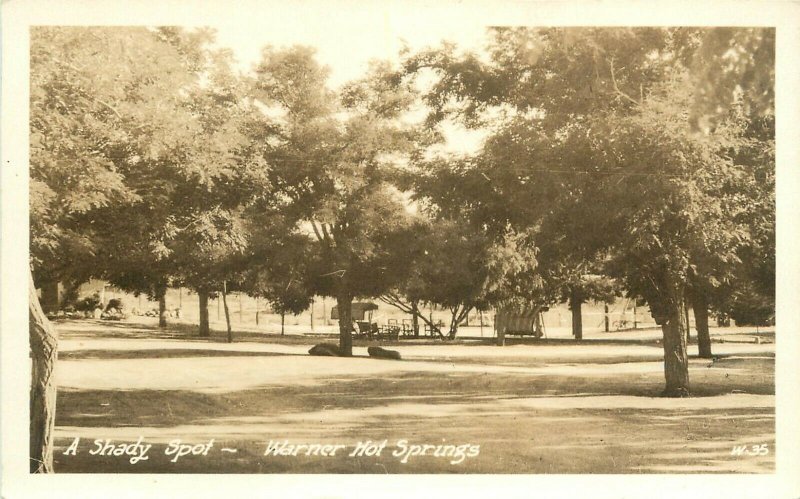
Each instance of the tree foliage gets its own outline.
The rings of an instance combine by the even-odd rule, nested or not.
[[[444,206],[447,198],[460,200],[455,205],[498,230],[508,226],[532,231],[541,249],[560,241],[544,260],[542,271],[560,262],[599,262],[605,273],[618,277],[630,293],[645,297],[658,322],[664,326],[666,393],[679,396],[689,391],[685,343],[686,324],[682,313],[688,287],[699,282],[714,286],[731,281],[746,254],[757,251],[752,239],[768,240],[775,209],[770,210],[770,173],[775,168],[768,158],[772,136],[766,132],[756,144],[746,131],[772,116],[773,57],[770,50],[775,31],[647,28],[615,29],[593,28],[493,28],[488,62],[470,54],[457,54],[451,45],[409,56],[404,68],[411,77],[431,71],[438,77],[424,98],[431,108],[428,121],[431,126],[451,116],[474,128],[492,124],[492,131],[478,157],[455,163],[451,169],[421,170],[425,180],[447,178],[444,191],[434,182],[431,194]],[[760,169],[741,157],[748,148],[758,150]],[[759,212],[763,223],[746,223]],[[760,183],[764,190],[753,190],[753,182]],[[711,96],[709,85],[719,90]]]
[[[397,232],[406,231],[412,221],[400,192],[389,181],[395,163],[411,150],[415,138],[413,129],[397,119],[411,101],[406,90],[386,81],[392,75],[379,65],[363,79],[346,85],[337,97],[326,85],[327,71],[314,60],[312,50],[300,46],[285,50],[265,49],[253,85],[253,95],[280,118],[275,137],[266,141],[266,156],[273,167],[270,179],[287,203],[284,212],[302,222],[317,242],[318,257],[313,284],[318,293],[335,297],[342,314],[340,321],[340,346],[345,355],[350,355],[351,350],[349,309],[354,296],[379,296],[391,283],[395,269],[391,264],[391,243]]]

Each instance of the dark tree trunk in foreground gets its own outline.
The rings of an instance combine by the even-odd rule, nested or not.
[[[684,397],[689,395],[689,384],[688,361],[686,346],[688,323],[685,311],[685,297],[683,289],[679,288],[672,291],[670,298],[663,310],[662,326],[664,353],[664,364],[666,383],[666,387],[663,394],[669,397]]]
[[[204,337],[210,337],[208,304],[208,292],[203,289],[199,289],[198,292],[200,310],[199,311],[199,336]]]
[[[699,355],[702,358],[712,358],[711,344],[710,337],[708,320],[708,307],[706,297],[700,292],[692,294],[692,308],[694,313]]]
[[[341,292],[337,294],[337,305],[339,317],[339,345],[340,355],[349,357],[352,356],[352,312],[351,310],[353,297],[348,292]]]
[[[222,299],[223,297],[223,305],[225,314],[227,330],[227,342],[232,344],[233,340],[232,331],[230,317],[229,307],[227,301],[227,292],[226,281],[223,284]]]
[[[572,335],[578,340],[582,340],[582,305],[583,301],[574,291],[570,297],[569,306],[572,313]]]
[[[31,274],[29,285],[29,352],[32,362],[30,397],[30,473],[53,473],[53,433],[56,405],[56,387],[51,376],[57,359],[57,336],[41,308]]]
[[[284,336],[285,320],[285,313],[282,312],[281,315],[281,336]]]
[[[166,285],[158,288],[157,292],[157,296],[159,304],[159,328],[167,328],[166,301],[166,292],[167,290]]]

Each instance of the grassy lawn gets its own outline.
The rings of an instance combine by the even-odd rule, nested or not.
[[[311,357],[305,352],[321,338],[240,333],[235,344],[225,344],[219,335],[203,341],[186,325],[160,331],[148,325],[94,321],[71,321],[58,324],[62,340],[57,374],[58,394],[55,467],[57,472],[208,473],[651,473],[722,472],[761,473],[774,471],[774,333],[760,333],[759,343],[746,341],[748,331],[726,332],[726,342],[713,344],[716,360],[691,359],[690,377],[694,396],[683,400],[658,397],[663,385],[661,350],[655,339],[613,337],[576,343],[568,340],[518,341],[505,347],[492,346],[488,340],[445,343],[434,341],[397,342],[394,346],[404,356],[402,362],[366,358],[366,342],[357,342],[353,359]],[[140,437],[149,445],[148,458],[131,465],[129,456],[91,455],[95,439],[110,439],[113,444],[133,443]],[[268,443],[344,445],[333,455],[280,455],[264,455]],[[182,445],[214,442],[205,455],[168,456],[178,438]],[[351,455],[359,442],[387,442],[379,456]],[[731,455],[734,446],[767,444],[764,455]],[[63,455],[76,436],[80,438],[77,455]],[[457,446],[464,450],[477,446],[472,455],[457,457]],[[426,454],[405,456],[416,444]]]

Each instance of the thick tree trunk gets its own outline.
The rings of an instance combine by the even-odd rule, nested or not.
[[[30,419],[29,423],[30,437],[30,473],[53,473],[53,433],[56,405],[56,388],[52,376],[57,358],[57,337],[54,330],[44,314],[39,302],[31,274],[29,285],[29,353],[32,363],[30,395]]]
[[[199,336],[204,337],[210,337],[208,302],[208,292],[204,289],[198,289],[199,305]]]
[[[689,384],[688,361],[686,346],[688,323],[685,312],[685,296],[682,288],[672,291],[670,302],[664,310],[665,314],[661,327],[662,327],[664,352],[664,363],[666,386],[663,395],[669,397],[685,397],[689,395]]]
[[[284,336],[285,318],[285,313],[281,313],[281,336]]]
[[[225,314],[227,330],[227,341],[229,344],[233,342],[232,330],[231,325],[229,307],[227,301],[227,293],[226,284],[224,281],[223,286],[222,296],[223,300],[223,305]]]
[[[708,321],[708,307],[706,297],[700,292],[692,293],[692,306],[694,314],[697,333],[697,337],[699,357],[704,358],[712,358],[710,335]]]
[[[572,317],[572,333],[576,340],[582,340],[582,306],[583,300],[579,297],[574,292],[570,298],[569,305]]]
[[[340,355],[348,357],[352,356],[352,316],[351,309],[353,297],[348,292],[340,292],[337,296],[337,305],[339,317],[339,336],[340,334],[339,345]]]
[[[159,313],[159,328],[167,328],[167,320],[166,297],[166,287],[158,289]]]

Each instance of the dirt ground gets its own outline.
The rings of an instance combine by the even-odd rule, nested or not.
[[[388,346],[402,353],[402,361],[369,359],[365,342],[356,342],[353,358],[311,357],[306,351],[321,338],[238,332],[235,344],[224,343],[219,332],[210,339],[199,339],[192,328],[181,324],[161,331],[149,324],[84,320],[57,323],[61,339],[57,369],[56,472],[201,473],[766,473],[775,471],[774,330],[714,329],[714,360],[696,359],[696,346],[690,345],[692,398],[662,399],[663,367],[658,331],[605,333],[577,342],[564,338],[513,340],[503,348],[486,341],[404,341]],[[145,458],[131,465],[131,456],[149,445]],[[118,445],[142,442],[123,449],[132,455],[113,455]],[[201,455],[176,456],[176,450],[192,448]],[[270,445],[289,455],[264,455]],[[323,455],[323,445],[341,446],[330,455]],[[79,438],[75,452],[64,453]]]

